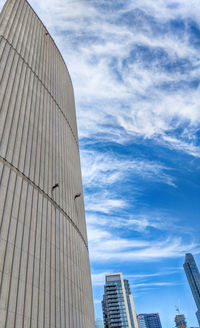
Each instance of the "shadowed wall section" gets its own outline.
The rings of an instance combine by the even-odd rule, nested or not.
[[[81,174],[76,119],[72,83],[63,59],[50,35],[33,10],[25,0],[8,0],[0,15],[0,328],[20,328],[31,327],[94,328],[93,306],[83,197],[74,198],[76,194],[82,192]],[[58,183],[59,187],[52,190],[52,186]]]

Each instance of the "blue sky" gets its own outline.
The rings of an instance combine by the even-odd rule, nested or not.
[[[182,267],[185,253],[192,252],[200,266],[200,227],[199,223],[200,205],[199,199],[200,191],[200,9],[198,0],[155,0],[94,0],[30,0],[30,2],[51,33],[63,55],[69,70],[74,86],[80,142],[82,169],[84,189],[96,317],[101,317],[101,303],[105,273],[120,271],[129,279],[137,313],[159,312],[163,328],[174,327],[175,305],[179,304],[187,319],[188,326],[197,326],[195,305]]]

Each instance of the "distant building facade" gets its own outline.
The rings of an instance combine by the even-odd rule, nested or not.
[[[179,314],[175,316],[175,320],[176,326],[178,328],[186,328],[187,324],[185,318],[186,317],[182,314]]]
[[[196,314],[199,325],[200,327],[200,274],[197,266],[193,256],[192,254],[188,253],[185,257],[184,269],[190,286],[197,308],[197,310]]]
[[[150,314],[139,314],[137,317],[139,325],[139,328],[162,328],[160,318],[158,313],[154,313]]]
[[[104,327],[107,328],[117,327],[124,328],[139,328],[138,325],[133,299],[130,289],[128,280],[123,280],[122,273],[115,273],[111,274],[107,274],[105,278],[104,294],[102,303],[102,307],[104,320]]]

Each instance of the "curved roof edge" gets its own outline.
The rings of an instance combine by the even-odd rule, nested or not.
[[[71,81],[72,86],[73,88],[72,80],[66,63],[61,52],[58,47],[56,43],[46,26],[43,22],[39,16],[28,1],[26,0],[22,0],[25,2],[26,2],[31,9],[37,17],[42,25],[49,35],[60,55],[66,68]],[[0,12],[0,16],[3,10],[6,5],[6,3],[10,0],[6,0],[6,1],[1,11]]]

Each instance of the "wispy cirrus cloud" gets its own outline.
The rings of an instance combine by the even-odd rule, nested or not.
[[[169,276],[174,275],[181,272],[178,270],[168,270],[164,271],[145,274],[133,274],[131,275],[129,274],[124,277],[129,280],[132,284],[132,280],[134,282],[134,286],[139,286],[141,285],[141,281],[145,280],[146,281],[151,281],[152,278],[165,277]],[[111,273],[113,273],[112,268],[109,272],[109,269],[106,273],[106,271],[98,273],[93,273],[92,276],[92,282],[94,286],[103,286],[105,282],[105,278],[106,274]],[[154,282],[155,283],[151,283],[151,287],[153,284],[154,286],[162,284],[164,285],[165,284],[167,285],[173,283],[171,282],[162,282],[158,283]],[[148,283],[143,283],[143,284],[148,286]]]
[[[93,227],[95,226],[99,228],[104,227],[108,227],[108,225],[110,229],[123,229],[127,231],[136,231],[141,233],[145,233],[149,232],[149,230],[153,228],[159,231],[173,231],[176,229],[183,233],[186,233],[177,219],[171,218],[168,214],[162,213],[156,214],[158,213],[142,213],[138,214],[130,213],[121,213],[123,214],[116,213],[118,208],[115,208],[113,205],[112,211],[108,216],[102,208],[98,209],[100,213],[95,213],[92,211],[87,211],[87,224]],[[192,235],[192,230],[187,229],[187,234],[191,233]]]
[[[174,258],[183,257],[185,253],[189,252],[198,253],[200,249],[198,243],[190,241],[189,243],[185,243],[181,237],[168,237],[164,239],[151,240],[133,239],[134,238],[129,239],[120,237],[115,234],[106,230],[93,228],[89,226],[88,230],[88,234],[90,250],[90,256],[93,261],[97,260],[99,262],[104,261],[120,261],[124,262],[139,261],[156,261],[161,259],[170,258]]]
[[[97,151],[81,150],[81,157],[83,174],[83,178],[84,184],[88,187],[100,186],[107,185],[111,185],[122,179],[127,178],[141,177],[145,179],[170,185],[175,187],[174,177],[170,175],[170,169],[161,163],[154,161],[135,159],[128,160],[125,156],[118,157],[111,153],[105,152],[101,153]]]
[[[177,286],[177,282],[156,282],[152,283],[148,282],[149,283],[144,283],[136,284],[135,283],[134,288],[140,288],[141,290],[141,287],[148,287],[148,288],[153,286],[154,287],[172,286]]]
[[[165,229],[166,225],[161,218],[156,217],[152,216],[148,216],[144,214],[139,215],[129,214],[127,218],[125,215],[120,216],[119,214],[113,215],[115,213],[112,213],[109,217],[104,215],[101,210],[101,214],[96,214],[89,211],[87,213],[87,224],[92,226],[101,227],[107,227],[109,223],[110,228],[124,229],[133,230],[131,231],[145,232],[150,228],[161,229]],[[169,227],[169,223],[167,227],[168,229]]]
[[[89,194],[87,192],[85,196],[85,201],[86,211],[89,212],[99,212],[107,214],[115,212],[116,210],[120,210],[126,207],[126,203],[123,199],[116,198],[109,193],[110,192],[101,193],[103,192],[97,193],[94,192]]]
[[[192,5],[188,5],[187,1],[167,2],[159,1],[151,4],[147,1],[117,1],[113,11],[108,2],[85,1],[69,2],[62,0],[56,1],[48,0],[48,5],[36,0],[30,2],[39,10],[41,15],[53,34],[63,53],[69,68],[75,88],[80,137],[95,138],[102,132],[104,139],[125,143],[136,136],[152,139],[162,145],[193,156],[199,156],[200,152],[197,140],[189,140],[183,130],[196,133],[200,122],[199,101],[199,75],[200,69],[199,52],[197,40],[198,26],[195,21],[198,10],[198,5],[196,0]],[[178,23],[173,20],[178,19]],[[118,128],[118,133],[114,133]]]

